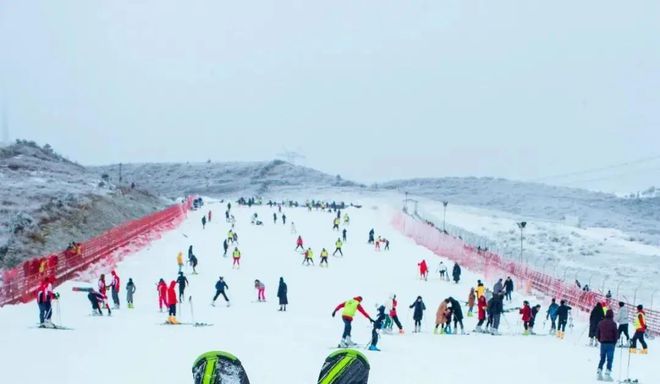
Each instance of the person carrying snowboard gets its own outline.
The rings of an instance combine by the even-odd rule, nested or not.
[[[553,298],[549,307],[546,313],[546,320],[550,319],[551,323],[551,327],[550,334],[554,334],[555,333],[557,328],[556,324],[557,316],[557,311],[559,307],[559,306],[556,302],[555,298]]]
[[[265,292],[265,286],[261,281],[257,279],[254,283],[254,286],[257,291],[258,295],[258,302],[264,302],[266,301]]]
[[[425,260],[422,260],[418,265],[419,269],[420,279],[427,280],[428,272],[428,268],[427,264]]]
[[[453,279],[456,284],[460,281],[461,269],[457,262],[455,263],[453,267],[453,269],[452,273]]]
[[[180,324],[176,318],[176,308],[178,301],[177,302],[176,281],[172,280],[169,287],[167,291],[167,304],[169,309],[168,312],[168,318],[166,323],[173,325]]]
[[[215,286],[216,292],[211,304],[213,306],[215,306],[215,302],[217,298],[221,295],[222,295],[226,302],[228,308],[230,305],[230,301],[227,296],[225,292],[226,288],[228,290],[228,286],[224,280],[222,276],[220,276],[218,281],[216,282]]]
[[[343,254],[342,250],[343,244],[341,240],[341,239],[338,238],[335,244],[336,249],[334,250],[333,255],[334,256],[336,256],[336,253],[339,252],[343,258]]]
[[[133,309],[134,307],[134,294],[136,291],[136,287],[131,277],[129,280],[126,286],[127,296],[127,304],[129,309]]]
[[[322,267],[325,262],[326,269],[328,266],[328,258],[329,254],[327,250],[324,248],[323,248],[320,254],[321,262],[320,260],[319,266]]]
[[[240,263],[241,253],[236,246],[232,254],[233,261],[232,265],[232,269],[239,269],[240,267]]]
[[[637,306],[637,312],[635,315],[634,321],[635,333],[632,338],[630,344],[630,353],[637,353],[636,345],[638,340],[642,346],[641,354],[648,354],[648,349],[647,344],[644,339],[644,336],[647,329],[646,315],[641,304]]]
[[[612,310],[608,309],[604,319],[599,322],[597,327],[596,336],[600,344],[600,358],[597,370],[597,380],[612,381],[611,374],[612,366],[616,344],[618,339],[617,325],[613,320],[614,315]],[[604,376],[602,370],[606,360],[607,362],[606,370]]]
[[[163,306],[167,307],[167,286],[164,280],[164,279],[161,278],[158,283],[157,285],[157,289],[159,300],[159,306],[160,312],[163,312]]]
[[[301,249],[304,253],[304,248],[303,241],[302,237],[299,235],[296,241],[296,246],[295,251],[298,251],[296,250]]]
[[[427,310],[421,296],[418,296],[414,303],[409,306],[409,308],[414,308],[413,314],[414,324],[414,333],[418,333],[421,332],[421,322],[423,318],[423,311]]]
[[[179,302],[183,302],[184,300],[184,296],[185,290],[189,284],[189,282],[186,276],[185,276],[183,272],[179,272],[179,274],[176,281],[177,281],[179,294]]]
[[[557,338],[563,339],[565,335],[565,330],[568,319],[569,313],[572,308],[566,304],[566,300],[561,300],[559,306],[557,310],[558,323],[557,330]]]
[[[286,311],[286,307],[288,304],[288,299],[287,295],[288,293],[288,289],[287,285],[284,281],[283,277],[280,277],[278,288],[277,296],[279,300],[279,304],[280,306],[279,311]]]
[[[370,346],[367,348],[371,351],[380,351],[377,346],[379,338],[379,332],[383,327],[384,322],[387,317],[385,313],[385,306],[381,305],[378,309],[376,320],[373,322],[372,337]]]
[[[404,332],[402,325],[398,317],[397,311],[398,301],[396,300],[396,296],[394,293],[391,298],[391,307],[389,313],[389,315],[391,319],[397,326],[399,330],[399,334],[403,334]]]
[[[352,322],[356,312],[358,311],[371,322],[375,322],[364,309],[361,305],[362,300],[363,300],[361,296],[357,296],[340,304],[339,303],[332,313],[332,317],[335,317],[337,311],[343,308],[342,315],[342,320],[344,324],[344,328],[340,344],[340,348],[344,348],[356,345],[351,339]]]
[[[308,266],[309,266],[311,262],[311,265],[314,265],[313,256],[313,252],[310,247],[305,251],[304,256],[303,263],[301,264]]]

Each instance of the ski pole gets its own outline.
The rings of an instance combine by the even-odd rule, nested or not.
[[[59,325],[62,325],[61,321],[61,317],[60,304],[59,300],[60,299],[56,300],[56,306],[58,322]]]
[[[192,296],[189,296],[189,300],[191,315],[192,323],[195,324],[194,311],[193,305]]]

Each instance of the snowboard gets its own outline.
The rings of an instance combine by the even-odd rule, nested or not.
[[[318,380],[318,384],[367,384],[369,374],[370,366],[366,357],[358,351],[351,349],[343,349],[331,353],[326,359],[321,369]]]
[[[228,353],[220,351],[212,351],[204,354],[197,358],[194,363],[192,368],[193,380],[194,384],[249,384],[249,380],[246,372],[239,359]]]

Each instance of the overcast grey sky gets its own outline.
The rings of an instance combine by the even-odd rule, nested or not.
[[[660,155],[660,1],[567,0],[549,1],[526,0],[332,1],[106,0],[5,0],[0,2],[0,95],[7,106],[12,137],[28,138],[53,145],[58,151],[83,164],[155,161],[256,160],[271,159],[284,150],[296,150],[306,155],[305,165],[361,181],[428,176],[494,176],[529,180]],[[660,183],[660,159],[656,158],[607,171],[545,181],[610,190],[633,190]]]

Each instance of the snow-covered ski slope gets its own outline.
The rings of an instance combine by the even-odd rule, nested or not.
[[[179,228],[116,265],[122,280],[122,310],[114,311],[112,317],[93,317],[85,294],[71,291],[72,286],[95,285],[98,273],[110,273],[110,268],[89,272],[90,282],[68,282],[56,289],[61,293],[61,323],[75,329],[71,331],[34,329],[39,314],[35,303],[0,308],[0,369],[3,383],[152,383],[191,383],[191,365],[198,355],[211,350],[226,350],[241,358],[252,383],[315,383],[323,361],[340,339],[342,328],[340,316],[330,317],[335,305],[358,294],[364,297],[364,309],[375,316],[375,305],[384,303],[393,292],[400,300],[399,314],[406,328],[406,335],[383,335],[380,342],[381,352],[366,352],[372,366],[369,383],[553,383],[594,383],[598,351],[588,347],[584,323],[578,320],[563,342],[551,336],[518,336],[522,330],[517,313],[508,313],[500,328],[504,335],[437,336],[431,333],[439,301],[451,295],[465,302],[470,287],[480,277],[464,269],[460,285],[440,281],[434,272],[426,283],[417,278],[417,262],[426,258],[433,273],[440,258],[394,231],[389,223],[394,209],[381,202],[364,202],[363,209],[346,209],[351,218],[344,258],[330,257],[330,268],[301,267],[302,256],[294,251],[295,237],[288,223],[293,220],[306,245],[313,247],[317,266],[322,246],[332,253],[338,234],[331,230],[334,213],[286,208],[287,225],[272,223],[274,209],[234,207],[242,257],[240,270],[231,270],[231,257],[223,258],[221,244],[229,228],[223,217],[224,204],[209,204],[201,211],[193,212]],[[176,252],[185,251],[191,243],[199,260],[198,275],[187,274],[191,286],[186,295],[193,296],[195,321],[213,323],[214,327],[162,326],[167,314],[158,312],[156,283],[162,276],[168,283],[177,276]],[[651,355],[632,357],[632,376],[644,383],[660,383],[660,360],[651,341]],[[412,314],[407,308],[421,294],[427,306],[422,334],[412,334]],[[217,277],[223,275],[230,288],[231,307],[224,307],[220,298],[216,307],[209,306]],[[359,315],[353,323],[353,339],[366,345],[371,335],[371,324]],[[367,242],[367,233],[372,226],[378,234],[391,240],[391,252],[376,252]],[[280,275],[288,284],[290,304],[287,313],[278,312],[276,289]],[[124,286],[130,276],[137,283],[135,309],[126,309]],[[256,303],[255,278],[265,282],[268,303]],[[200,220],[209,208],[213,210],[213,221],[202,231]],[[179,321],[191,322],[190,306],[186,303],[180,309]],[[251,226],[249,218],[256,211],[265,226]],[[621,354],[616,350],[614,377],[619,378]],[[464,320],[468,331],[474,329],[475,317]],[[519,306],[523,298],[516,295],[512,306]],[[627,356],[625,351],[623,365],[624,376]],[[543,321],[538,322],[537,331],[541,332]]]

